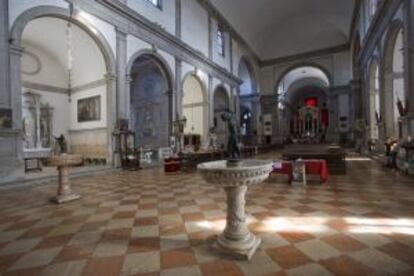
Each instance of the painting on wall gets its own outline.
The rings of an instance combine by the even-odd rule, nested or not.
[[[0,129],[8,129],[12,128],[12,110],[7,108],[0,108]]]
[[[77,104],[78,116],[78,122],[82,122],[99,121],[101,118],[101,96],[97,95],[99,96],[95,96],[78,100]]]

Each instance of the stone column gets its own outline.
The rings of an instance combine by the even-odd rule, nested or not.
[[[126,70],[127,64],[127,31],[116,28],[116,40],[117,62],[117,119],[125,119],[129,118],[129,114],[127,112],[128,108],[127,93],[128,95],[127,82],[127,74]]]
[[[208,108],[209,112],[208,121],[208,126],[209,124],[208,131],[211,125],[212,127],[214,124],[214,115],[215,117],[214,110],[215,108],[214,103],[215,105],[214,99],[215,95],[215,91],[213,91],[213,77],[210,75],[208,75],[208,86],[207,88],[208,92],[208,96],[207,94],[209,104]]]
[[[16,156],[19,160],[23,160],[23,152],[22,129],[22,102],[21,69],[21,59],[23,51],[22,47],[15,45],[10,45],[10,88],[11,98],[10,96],[12,110],[13,112],[12,116],[13,120],[13,130],[15,130],[17,135],[16,140]]]
[[[182,29],[181,27],[182,23],[181,19],[182,15],[181,4],[181,0],[175,0],[175,5],[176,9],[175,16],[175,34],[177,38],[181,38]]]
[[[176,119],[180,119],[183,113],[183,108],[182,103],[183,99],[182,76],[182,60],[176,57],[175,58],[175,95],[173,98],[173,107],[174,105],[173,112],[173,117],[176,121]],[[177,114],[178,116],[180,118],[177,118]]]
[[[250,233],[246,223],[245,204],[245,196],[247,189],[246,184],[241,186],[227,187],[224,188],[226,193],[227,201],[227,217],[225,230],[223,232],[218,238],[217,242],[219,247],[235,257],[240,258],[245,258],[250,259],[260,244],[261,239]]]
[[[10,107],[11,102],[10,98],[9,79],[9,45],[8,40],[9,42],[9,38],[8,7],[8,0],[0,0],[0,107]]]
[[[113,152],[115,151],[113,143],[113,138],[112,134],[116,123],[117,114],[116,110],[117,108],[116,93],[117,86],[116,77],[113,73],[109,73],[105,75],[107,87],[107,139],[108,143],[107,150],[108,154],[107,155],[107,164],[115,164],[117,163],[114,157]]]
[[[405,10],[404,19],[404,33],[405,31],[404,40],[404,48],[405,68],[404,73],[406,96],[406,101],[408,113],[406,117],[406,132],[407,136],[414,137],[414,78],[412,77],[414,73],[414,20],[413,16],[414,6],[412,1],[405,1],[404,12]]]

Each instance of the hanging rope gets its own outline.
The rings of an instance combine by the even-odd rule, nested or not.
[[[68,76],[68,86],[69,98],[69,102],[71,102],[72,85],[73,77],[73,35],[72,22],[71,22],[73,15],[73,5],[72,3],[69,5],[70,17],[67,23],[67,28],[66,32],[67,38],[67,56]]]

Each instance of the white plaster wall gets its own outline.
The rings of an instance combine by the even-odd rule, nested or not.
[[[144,16],[151,21],[158,24],[167,31],[172,34],[175,34],[175,13],[176,15],[175,6],[175,0],[166,0],[162,1],[162,8],[155,7],[153,4],[146,0],[128,0],[127,4],[130,8]]]
[[[189,73],[194,72],[195,68],[195,67],[185,62],[183,62],[182,65],[182,75],[181,79],[183,83],[184,79]],[[207,89],[208,85],[208,74],[203,71],[199,69],[197,71],[198,78],[199,77],[202,82],[204,88]]]
[[[160,50],[158,50],[158,54],[162,56],[163,58],[167,63],[166,65],[168,66],[173,79],[175,79],[175,60],[174,56],[164,51]]]
[[[275,88],[277,80],[276,79],[275,80],[276,76],[274,73],[273,67],[269,66],[267,67],[263,67],[260,71],[260,77],[261,89],[260,93],[265,95],[272,94],[276,93],[276,88]]]
[[[55,6],[63,8],[68,8],[68,3],[63,0],[10,0],[9,3],[9,19],[10,29],[13,25],[13,23],[18,16],[25,11],[38,6]]]
[[[96,29],[92,29],[92,32],[96,33],[96,31],[99,31],[104,37],[108,43],[111,48],[112,52],[113,55],[116,56],[116,34],[115,27],[112,25],[86,12],[82,11],[77,15],[82,18],[91,24]]]
[[[208,57],[208,41],[209,37],[208,28],[208,13],[197,1],[193,0],[182,0],[182,40]]]
[[[204,89],[201,83],[193,76],[188,76],[185,80],[183,84],[183,114],[187,119],[187,123],[185,129],[185,133],[204,135],[205,125],[207,122],[207,118],[205,118],[205,103],[204,99],[205,97],[204,93],[205,93]],[[184,105],[197,105],[195,106],[189,106],[185,107]]]
[[[106,86],[103,86],[80,92],[74,93],[71,98],[70,109],[70,130],[77,130],[97,128],[102,128],[107,126],[107,107]],[[85,122],[79,123],[77,119],[77,101],[81,99],[92,97],[97,95],[101,95],[101,119],[98,121],[89,122]]]
[[[181,81],[183,81],[185,76],[189,73],[194,71],[195,67],[192,65],[185,62],[182,62],[182,68],[181,73],[182,71]]]
[[[334,67],[333,71],[334,85],[337,86],[348,85],[352,77],[351,65],[351,61],[349,58],[351,53],[348,51],[346,52],[342,52],[334,55],[333,58],[333,67]]]
[[[146,49],[151,49],[151,45],[148,43],[134,36],[130,35],[128,35],[127,38],[127,62],[130,62],[130,60],[134,54],[141,50]]]
[[[73,48],[73,81],[72,85],[75,86],[83,85],[95,81],[100,80],[104,78],[107,71],[105,62],[104,57],[101,51],[95,42],[91,38],[87,33],[82,31],[77,33],[74,37]]]
[[[29,53],[23,53],[22,58],[22,71],[30,73],[39,68],[37,67],[40,66],[40,71],[35,74],[22,74],[22,80],[30,82],[58,87],[63,88],[68,88],[68,83],[67,72],[66,70],[59,61],[58,58],[45,51],[34,46],[24,44],[25,50]],[[31,55],[34,55],[38,58],[36,59]],[[40,61],[40,64],[37,62]]]

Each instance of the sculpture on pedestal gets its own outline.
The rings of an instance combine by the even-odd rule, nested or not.
[[[229,110],[226,110],[221,116],[222,120],[227,123],[228,131],[229,134],[228,139],[228,147],[227,147],[230,159],[237,160],[241,158],[240,141],[239,137],[240,131],[239,127],[238,126],[237,120],[233,112]]]

